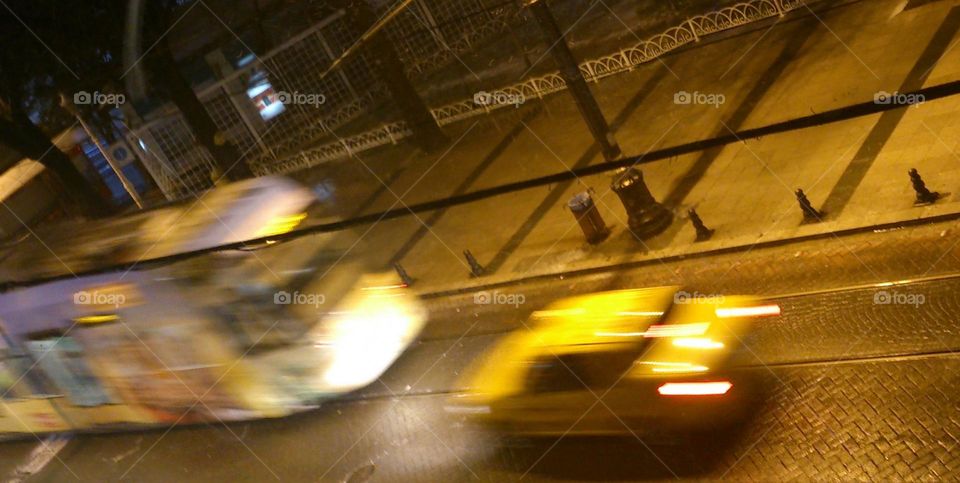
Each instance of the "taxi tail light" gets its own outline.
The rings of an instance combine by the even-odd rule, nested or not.
[[[728,381],[716,381],[712,382],[700,382],[668,383],[662,384],[658,389],[658,393],[662,396],[700,396],[725,395],[732,388],[733,384]]]
[[[722,318],[759,317],[778,316],[782,313],[779,305],[775,304],[767,304],[769,305],[737,307],[721,307],[716,309],[716,313],[717,317]]]

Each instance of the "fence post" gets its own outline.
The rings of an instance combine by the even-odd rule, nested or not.
[[[397,139],[389,128],[386,128],[385,130],[391,142],[391,144],[396,145],[397,143]]]
[[[786,12],[786,8],[783,4],[783,0],[773,0],[775,6],[779,16],[782,17],[784,16]]]
[[[622,49],[618,52],[621,59],[621,67],[629,71],[633,70],[635,66],[631,63],[629,58],[626,53],[626,49]]]
[[[696,31],[696,27],[691,18],[688,18],[686,22],[685,23],[687,24],[690,31],[693,36],[694,41],[698,43],[700,39]]]
[[[599,83],[599,78],[597,77],[593,62],[588,61],[582,64],[580,64],[581,70],[586,70],[587,80],[591,80],[595,83]]]

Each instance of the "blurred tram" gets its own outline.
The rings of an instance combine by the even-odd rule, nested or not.
[[[236,182],[202,193],[194,199],[103,220],[76,220],[39,229],[25,240],[5,249],[0,246],[0,281],[17,282],[49,277],[66,276],[108,265],[137,263],[289,232],[301,224],[309,217],[320,217],[323,210],[313,193],[302,185],[284,177],[268,176]]]
[[[356,240],[340,233],[306,236],[253,251],[219,252],[165,264],[147,264],[136,270],[64,278],[0,293],[0,435],[11,436],[50,432],[117,429],[144,426],[278,417],[318,406],[321,401],[366,386],[382,374],[417,337],[426,319],[422,306],[393,273],[373,270],[357,256]],[[196,206],[208,206],[207,213],[190,213],[184,205],[139,214],[73,232],[76,241],[58,270],[73,271],[68,264],[86,268],[104,263],[148,258],[286,232],[302,222],[314,199],[306,189],[285,179],[259,179],[233,184],[204,195]],[[41,253],[19,246],[0,257],[1,271],[31,277],[56,275],[57,251]],[[144,256],[146,249],[159,246],[155,254]]]

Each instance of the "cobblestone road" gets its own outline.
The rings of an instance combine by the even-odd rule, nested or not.
[[[485,306],[473,304],[474,291],[430,300],[432,316],[436,322],[429,330],[427,337],[459,337],[468,328],[474,333],[516,328],[533,311],[555,299],[558,292],[569,294],[588,293],[601,290],[662,285],[680,285],[691,291],[706,293],[777,295],[858,285],[875,284],[960,271],[960,231],[954,221],[879,233],[867,233],[750,250],[743,252],[666,263],[656,261],[632,268],[587,275],[537,281],[519,286],[512,285],[482,288],[483,290],[525,295],[525,303],[519,307]],[[469,323],[462,323],[465,312],[475,318]],[[455,321],[451,327],[442,322]]]
[[[411,481],[624,480],[727,477],[736,480],[865,480],[936,479],[955,476],[960,462],[957,447],[960,424],[956,388],[960,357],[950,356],[775,368],[770,373],[756,368],[757,377],[767,377],[773,389],[756,415],[740,432],[709,443],[693,442],[665,444],[628,438],[569,438],[561,440],[502,440],[447,418],[442,410],[445,395],[418,396],[334,404],[316,412],[283,420],[233,426],[232,431],[221,427],[179,429],[172,432],[83,438],[65,457],[68,465],[84,480],[117,480],[147,448],[160,441],[128,474],[131,481],[206,481],[213,479],[266,481],[277,478],[294,481],[347,481],[352,473],[371,475],[371,481]],[[70,474],[54,465],[42,478],[46,481],[61,481]],[[134,453],[120,461],[112,461],[118,445]]]
[[[953,478],[960,464],[960,394],[956,390],[960,368],[960,330],[957,323],[960,279],[950,278],[877,288],[842,288],[846,286],[905,279],[953,270],[957,265],[953,237],[936,225],[889,233],[866,235],[672,264],[540,284],[529,292],[532,301],[520,307],[474,306],[462,297],[431,299],[434,314],[429,336],[406,354],[381,382],[351,397],[305,414],[280,420],[113,435],[78,436],[60,455],[66,466],[53,462],[36,478],[39,482],[72,479],[71,471],[83,480],[182,481],[264,481],[275,479],[298,481],[453,481],[710,479],[724,477],[736,480],[883,480]],[[757,394],[755,415],[735,432],[710,441],[663,441],[628,438],[501,439],[446,415],[442,409],[462,368],[549,294],[667,282],[677,276],[704,291],[782,293],[819,289],[827,292],[775,297],[785,310],[782,319],[760,326],[748,343],[753,356],[741,361],[745,364],[767,364],[738,368],[768,390]],[[892,303],[878,303],[877,290],[886,290]],[[924,295],[923,303],[905,304],[908,295]],[[500,290],[527,290],[524,285]]]

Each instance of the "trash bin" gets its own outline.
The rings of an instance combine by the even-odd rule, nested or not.
[[[576,218],[585,236],[588,243],[593,244],[599,243],[606,239],[610,233],[595,204],[589,191],[585,191],[573,196],[568,203],[568,206]]]
[[[644,182],[642,172],[632,168],[618,170],[615,174],[611,188],[619,197],[628,215],[628,225],[635,238],[642,241],[653,237],[665,231],[671,224],[673,220],[672,212],[656,201]]]

